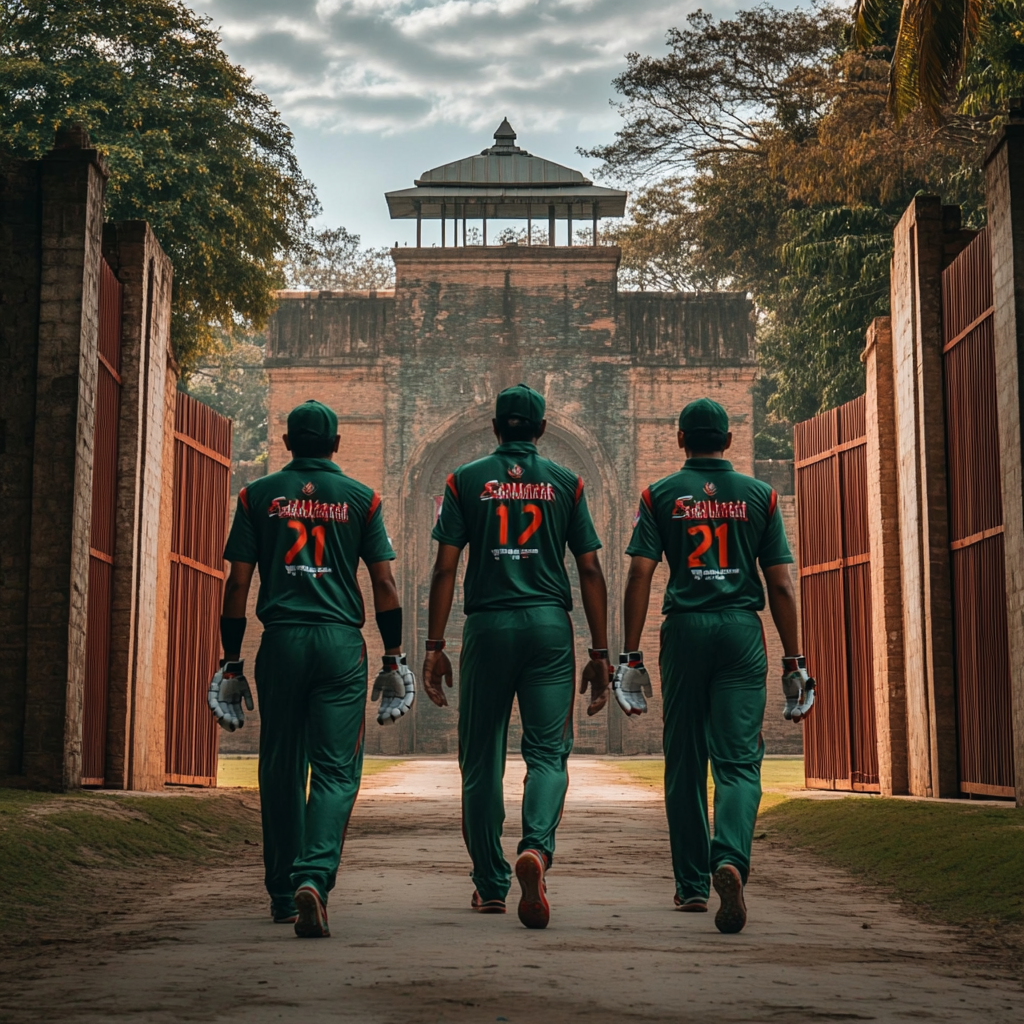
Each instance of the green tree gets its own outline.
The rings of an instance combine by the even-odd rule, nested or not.
[[[361,237],[342,226],[334,229],[306,230],[301,247],[297,248],[285,266],[285,277],[288,287],[299,289],[337,291],[388,289],[394,287],[394,265],[388,248],[361,249]]]
[[[258,335],[244,338],[225,337],[217,353],[204,360],[181,386],[188,393],[233,420],[232,456],[235,461],[253,461],[265,456],[267,451],[269,381],[263,365],[264,339]]]
[[[292,135],[268,99],[222,51],[218,35],[180,0],[6,0],[0,7],[0,148],[16,158],[38,158],[51,147],[56,128],[81,124],[108,159],[107,214],[112,219],[147,219],[175,266],[172,333],[177,356],[186,372],[205,354],[214,351],[223,330],[261,328],[271,311],[283,255],[299,243],[307,220],[318,210],[313,188],[302,176],[292,148]]]
[[[965,205],[977,225],[981,208],[980,156],[992,119],[959,113],[938,126],[920,112],[897,121],[887,110],[889,64],[885,50],[858,52],[848,44],[848,12],[826,5],[783,12],[765,5],[720,22],[701,12],[690,17],[687,28],[668,32],[668,52],[660,56],[629,55],[626,71],[616,81],[624,123],[612,143],[588,153],[605,161],[600,171],[641,185],[630,222],[618,230],[625,266],[643,267],[636,280],[751,291],[758,306],[759,363],[766,379],[758,392],[770,413],[759,425],[766,447],[781,433],[771,423],[800,419],[853,397],[864,389],[860,350],[871,317],[887,311],[892,229],[908,202],[920,191],[938,192]]]

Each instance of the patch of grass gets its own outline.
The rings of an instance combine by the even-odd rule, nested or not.
[[[829,800],[786,800],[763,812],[762,824],[793,845],[810,850],[832,864],[883,888],[928,916],[952,924],[1021,926],[1024,922],[1024,809],[874,798],[849,798]]]
[[[235,788],[258,789],[258,757],[220,757],[218,769],[218,788]],[[363,778],[382,772],[401,763],[401,760],[377,757],[365,757],[363,764]]]
[[[205,863],[244,843],[260,840],[259,813],[235,796],[192,796],[116,797],[88,794],[60,795],[0,790],[0,892],[0,935],[29,923],[40,924],[74,917],[74,911],[100,889],[111,870],[122,871],[148,866]]]
[[[764,761],[762,765],[762,787],[765,793],[786,793],[804,789],[804,773],[803,760],[799,758],[772,758]],[[616,768],[624,772],[634,781],[650,787],[663,788],[664,782],[664,760],[659,759],[625,760],[614,762]],[[714,786],[709,771],[709,801],[713,798]],[[762,807],[766,806],[762,800]]]

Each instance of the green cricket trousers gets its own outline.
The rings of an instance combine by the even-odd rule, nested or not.
[[[761,794],[760,770],[765,749],[761,736],[766,697],[767,660],[762,625],[757,614],[750,611],[724,611],[715,613],[678,613],[667,616],[662,626],[660,661],[664,716],[665,798],[677,895],[683,900],[709,897],[710,875],[725,863],[733,865],[747,881],[753,835]],[[710,839],[707,800],[707,777],[709,756],[714,784],[714,839]]]
[[[264,631],[255,667],[261,724],[259,771],[266,887],[276,907],[288,908],[299,884],[312,883],[325,901],[335,882],[345,832],[359,788],[362,768],[365,705],[367,697],[367,662],[361,631],[344,625],[272,626]]]
[[[503,781],[507,749],[507,737],[513,699],[517,697],[523,731],[521,749],[527,770],[522,809],[522,837],[517,852],[535,848],[551,862],[568,784],[567,761],[572,748],[575,665],[573,629],[566,610],[555,605],[525,609],[470,613],[465,623],[459,675],[459,760],[462,777],[463,834],[473,865],[472,878],[482,900],[505,899],[510,888],[511,868],[503,854],[501,841],[504,818]]]

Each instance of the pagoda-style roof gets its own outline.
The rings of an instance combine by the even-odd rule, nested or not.
[[[627,192],[620,190],[596,186],[579,171],[529,153],[515,144],[517,135],[505,118],[494,134],[495,144],[474,155],[425,171],[415,181],[415,187],[386,193],[391,219],[435,219],[460,216],[508,219],[543,218],[548,217],[582,219],[624,216]]]

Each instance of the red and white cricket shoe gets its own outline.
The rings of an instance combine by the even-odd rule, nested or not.
[[[304,884],[297,889],[294,897],[298,915],[294,925],[295,934],[300,937],[317,938],[330,936],[326,907],[318,892],[312,884]]]
[[[474,891],[471,903],[471,909],[482,914],[506,914],[506,902],[502,899],[497,899],[483,900],[478,891]]]
[[[546,884],[544,879],[546,868],[546,862],[543,854],[533,849],[524,851],[516,861],[515,872],[521,887],[522,893],[518,908],[519,919],[527,928],[536,929],[546,928],[550,919],[550,908],[546,895]]]

